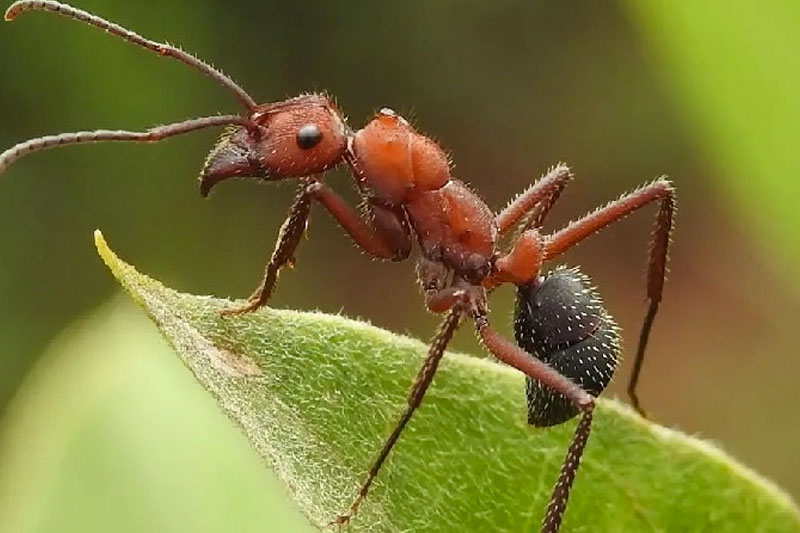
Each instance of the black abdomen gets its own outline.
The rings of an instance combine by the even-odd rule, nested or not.
[[[518,288],[514,327],[518,345],[570,379],[594,396],[599,395],[610,382],[617,364],[620,351],[620,338],[618,329],[588,277],[575,268],[559,267],[531,285]],[[559,424],[575,416],[579,411],[567,398],[543,385],[537,380],[527,377],[528,422],[535,426],[550,426]]]

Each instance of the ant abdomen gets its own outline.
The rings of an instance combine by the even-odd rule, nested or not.
[[[617,366],[620,349],[620,337],[619,330],[588,277],[575,268],[559,267],[532,283],[518,288],[514,325],[516,339],[519,346],[549,365],[594,396],[599,395],[609,383]],[[552,390],[537,380],[527,376],[526,389],[528,408],[528,423],[538,427],[550,426],[562,423],[578,414],[578,408],[563,395]]]

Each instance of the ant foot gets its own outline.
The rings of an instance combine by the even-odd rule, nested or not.
[[[258,309],[264,305],[259,299],[254,299],[248,301],[245,305],[238,307],[221,310],[220,313],[223,317],[227,317],[238,316],[253,312]]]
[[[334,528],[341,528],[349,524],[349,522],[353,516],[353,511],[346,512],[348,513],[340,515],[333,520],[328,523],[328,527]]]
[[[629,390],[628,392],[631,404],[634,409],[641,417],[645,419],[650,419],[647,413],[641,406],[638,397],[634,391]]]
[[[350,521],[356,514],[360,505],[364,499],[365,495],[362,494],[358,496],[356,500],[352,504],[347,512],[341,515],[340,515],[329,523],[328,526],[331,527],[341,528],[349,524]]]

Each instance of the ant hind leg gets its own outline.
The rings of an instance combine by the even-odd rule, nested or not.
[[[632,373],[627,390],[634,409],[643,417],[647,416],[640,404],[636,389],[652,325],[662,297],[670,237],[672,231],[675,206],[675,193],[671,182],[665,178],[659,178],[569,224],[562,229],[546,237],[544,259],[548,260],[556,257],[589,236],[648,204],[659,201],[660,206],[656,220],[650,252],[647,275],[647,287],[648,309],[641,329]]]

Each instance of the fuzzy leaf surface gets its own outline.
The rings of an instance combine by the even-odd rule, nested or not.
[[[389,333],[364,323],[326,314],[266,309],[237,318],[221,317],[220,311],[234,304],[227,300],[179,293],[140,273],[111,252],[99,231],[95,240],[101,256],[121,284],[146,311],[194,376],[212,395],[292,492],[297,505],[313,524],[322,527],[348,507],[364,475],[405,404],[407,392],[427,349],[423,342]],[[537,531],[576,422],[550,429],[536,429],[526,425],[524,376],[501,365],[463,355],[447,353],[424,402],[397,445],[350,529],[355,532],[426,531],[520,532]],[[737,531],[800,532],[800,514],[788,496],[710,444],[644,420],[618,402],[600,401],[594,427],[562,527],[563,532]]]

